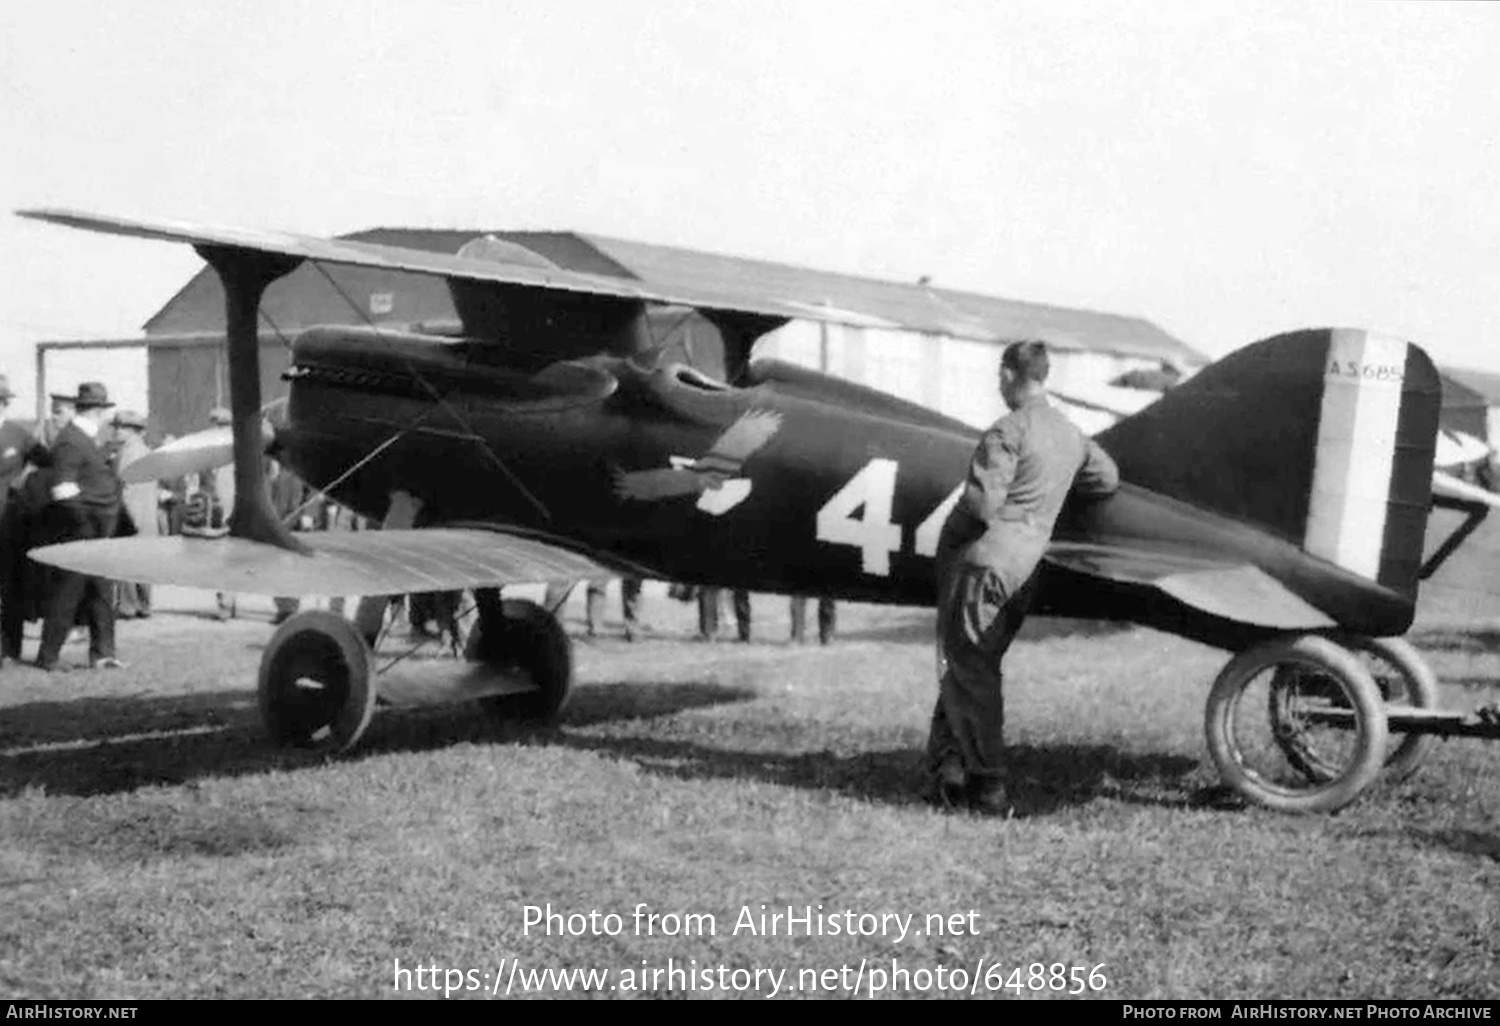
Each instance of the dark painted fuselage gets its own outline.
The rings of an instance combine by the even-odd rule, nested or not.
[[[957,421],[880,393],[782,365],[761,368],[748,387],[727,387],[677,365],[647,370],[627,360],[598,357],[527,375],[488,363],[484,345],[329,327],[306,332],[296,343],[287,426],[279,433],[283,459],[301,476],[367,517],[382,518],[392,492],[405,490],[421,502],[420,524],[496,523],[549,537],[562,546],[626,562],[659,579],[896,604],[934,604],[936,536],[966,474],[979,433]],[[1410,600],[1309,555],[1286,538],[1127,483],[1111,499],[1066,509],[1057,537],[1256,565],[1348,630],[1366,634],[1400,634],[1411,622]],[[1048,567],[1038,601],[1039,612],[1139,622],[1233,649],[1268,632],[1193,609],[1151,588]]]

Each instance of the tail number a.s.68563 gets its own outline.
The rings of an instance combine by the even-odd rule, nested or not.
[[[887,577],[890,573],[890,555],[902,550],[904,535],[903,528],[892,520],[895,490],[900,465],[894,459],[877,458],[869,461],[822,506],[816,517],[816,539],[831,544],[853,546],[861,551],[863,573]],[[961,482],[915,529],[914,549],[917,556],[935,556],[941,526],[960,497],[963,486]]]

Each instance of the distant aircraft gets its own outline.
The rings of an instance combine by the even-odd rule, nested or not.
[[[108,233],[189,243],[215,268],[225,287],[237,491],[228,539],[129,538],[51,546],[32,553],[42,562],[116,579],[270,595],[389,594],[474,588],[479,611],[464,678],[445,687],[391,671],[375,686],[372,647],[386,599],[364,599],[353,623],[320,610],[297,614],[275,632],[260,663],[262,717],[277,742],[342,750],[358,741],[377,703],[478,696],[498,716],[550,718],[564,706],[572,678],[569,639],[547,609],[499,596],[500,585],[628,574],[690,583],[895,604],[933,605],[938,532],[959,495],[978,432],[925,407],[775,361],[754,361],[733,384],[651,360],[646,309],[655,304],[696,307],[738,351],[792,318],[890,326],[861,312],[742,290],[660,289],[639,280],[573,273],[503,251],[488,259],[259,231],[30,209],[20,215]],[[1401,636],[1413,621],[1432,486],[1440,385],[1427,354],[1399,339],[1347,328],[1281,334],[1233,353],[1096,437],[1119,463],[1125,483],[1114,497],[1067,508],[1045,560],[1037,613],[1142,623],[1235,653],[1209,694],[1209,750],[1226,779],[1253,800],[1291,811],[1334,809],[1355,798],[1388,761],[1397,773],[1414,768],[1426,731],[1472,729],[1473,722],[1438,711],[1432,674]],[[270,436],[270,449],[301,478],[384,527],[383,531],[292,536],[270,511],[261,466],[267,443],[261,408],[257,311],[264,287],[306,260],[444,276],[463,324],[456,336],[342,326],[311,327],[295,339],[286,417]],[[1248,732],[1267,725],[1274,768],[1262,767]],[[1379,684],[1355,652],[1372,654],[1396,670]],[[1388,719],[1409,735],[1387,754]]]

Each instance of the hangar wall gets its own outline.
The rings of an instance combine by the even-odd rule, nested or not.
[[[221,336],[153,337],[149,344],[149,440],[155,445],[168,434],[179,436],[209,427],[209,413],[216,406],[227,406],[229,402],[227,348]],[[278,338],[262,336],[260,359],[262,404],[287,395],[288,385],[280,377],[290,363],[290,351]]]

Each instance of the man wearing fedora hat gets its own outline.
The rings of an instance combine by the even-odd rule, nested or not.
[[[26,613],[25,583],[28,576],[25,565],[27,546],[26,512],[22,489],[28,467],[47,462],[47,454],[31,427],[19,421],[3,419],[14,396],[6,375],[0,374],[0,662],[19,661]]]
[[[75,396],[52,396],[61,418],[67,418],[52,444],[51,455],[53,478],[51,497],[59,520],[60,542],[114,537],[120,517],[122,485],[101,443],[100,433],[108,410],[113,405],[102,382],[84,382]],[[49,671],[61,668],[59,662],[62,647],[81,611],[89,630],[89,659],[93,668],[117,668],[123,665],[116,657],[114,612],[110,584],[101,578],[59,570],[46,601],[44,623],[37,665]]]

